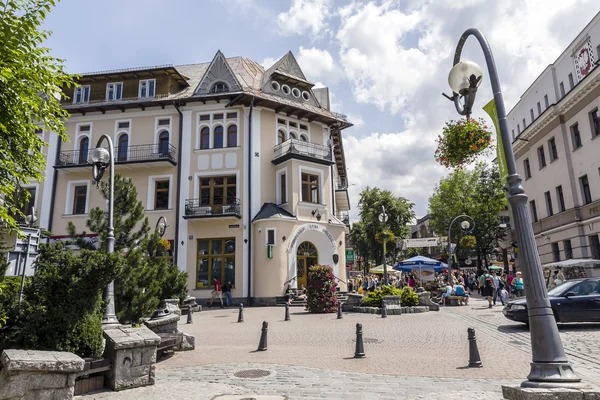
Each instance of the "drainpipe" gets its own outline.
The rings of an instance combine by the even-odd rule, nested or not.
[[[332,202],[331,200],[332,208],[332,212],[335,217],[336,214],[336,210],[335,206],[336,202],[335,193],[335,184],[337,184],[333,181],[334,173],[334,165],[330,165],[331,175],[331,182]],[[331,142],[330,150],[332,158],[331,162],[335,157],[333,149],[333,144],[332,137],[333,135],[330,129],[330,144]]]
[[[175,250],[174,255],[174,262],[177,266],[179,249],[180,248],[179,243],[180,206],[181,197],[180,186],[178,183],[176,193],[176,202],[175,233],[174,246]],[[177,176],[179,181],[182,179],[181,174],[182,151],[183,123],[183,115],[177,103],[174,103],[174,107],[175,107],[179,115],[179,127],[178,140],[179,146],[177,168]],[[184,266],[186,271],[187,271],[187,266]]]
[[[250,104],[249,117],[248,123],[249,135],[248,151],[249,155],[248,176],[248,189],[249,197],[245,200],[249,202],[248,203],[249,216],[248,217],[249,222],[248,231],[248,261],[249,259],[248,268],[248,293],[247,300],[248,306],[250,305],[251,293],[251,283],[252,279],[251,275],[252,269],[252,200],[252,185],[250,184],[252,175],[252,116],[253,112],[254,96],[253,96]]]
[[[55,203],[57,183],[58,170],[56,168],[56,163],[54,169],[53,175],[52,194],[50,204],[50,214],[48,222],[48,232],[52,232],[53,219]],[[57,146],[56,151],[55,163],[57,159],[59,161],[62,142],[62,138],[59,137]]]

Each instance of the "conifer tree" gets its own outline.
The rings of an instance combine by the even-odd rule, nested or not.
[[[115,280],[115,304],[118,318],[121,323],[138,323],[142,318],[150,317],[163,298],[184,298],[186,294],[187,273],[179,271],[176,265],[170,262],[162,248],[159,237],[156,232],[152,232],[141,201],[137,200],[137,189],[128,179],[116,173],[114,183],[114,213],[113,220],[115,239],[115,252],[121,254],[124,259],[123,271]],[[108,221],[104,210],[95,208],[90,211],[90,217],[85,224],[91,233],[98,234],[100,251],[106,250],[106,240]],[[94,245],[84,239],[87,232],[77,233],[74,225],[69,221],[68,230],[70,235],[80,247],[89,248]],[[108,182],[101,181],[99,187],[104,197],[108,200]]]

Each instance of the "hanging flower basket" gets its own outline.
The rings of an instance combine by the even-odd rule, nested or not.
[[[475,247],[476,243],[476,239],[474,236],[470,235],[465,235],[467,236],[463,236],[460,240],[460,244],[462,247],[469,248]]]
[[[395,237],[394,233],[390,230],[383,230],[382,232],[376,233],[375,238],[378,242],[383,243],[384,241],[389,242],[394,241]]]
[[[160,251],[169,251],[171,250],[171,246],[169,241],[166,239],[160,239],[158,246]]]
[[[452,120],[446,123],[442,135],[439,135],[437,140],[438,146],[435,155],[435,160],[447,168],[461,168],[465,165],[473,162],[491,146],[491,134],[484,120],[481,118],[477,120],[473,119],[463,119],[456,121]]]

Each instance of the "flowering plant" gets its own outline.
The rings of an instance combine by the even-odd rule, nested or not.
[[[163,251],[167,251],[171,250],[171,246],[169,241],[167,239],[163,239],[161,238],[158,245],[161,250]]]
[[[466,235],[466,236],[461,237],[460,241],[460,245],[464,247],[469,248],[474,247],[476,244],[476,239],[475,237],[470,235]]]
[[[308,274],[307,297],[307,307],[310,313],[333,313],[337,311],[338,304],[337,293],[337,285],[331,266],[315,265],[310,268]]]
[[[438,146],[435,153],[435,160],[444,166],[448,168],[454,167],[459,168],[466,164],[470,164],[491,145],[491,134],[483,118],[476,119],[462,119],[458,121],[452,120],[446,123],[442,135],[439,135],[437,140]]]

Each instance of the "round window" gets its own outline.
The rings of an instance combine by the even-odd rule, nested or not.
[[[289,95],[291,90],[289,86],[284,84],[284,85],[281,86],[281,89],[284,94]]]
[[[272,89],[275,91],[279,91],[280,89],[280,84],[278,82],[274,81],[272,81],[271,84]]]
[[[309,93],[307,91],[303,91],[302,93],[302,97],[305,101],[309,101],[310,97]]]
[[[293,88],[292,91],[292,95],[297,98],[299,98],[301,94],[300,90],[297,88]]]

